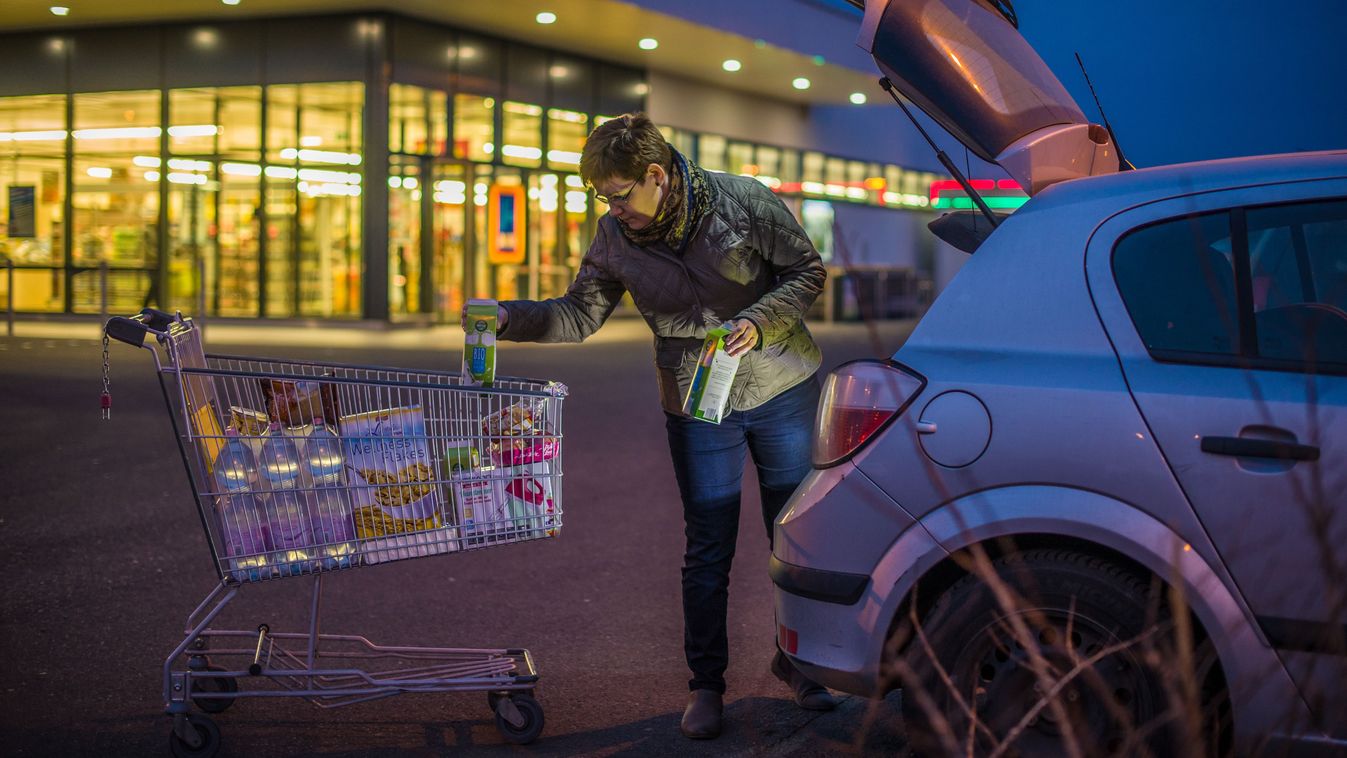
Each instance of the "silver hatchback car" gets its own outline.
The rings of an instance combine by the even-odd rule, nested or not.
[[[868,0],[861,42],[896,87],[984,159],[998,163],[1032,194],[1029,203],[996,225],[971,213],[933,223],[936,232],[975,252],[892,359],[845,364],[828,377],[818,416],[814,469],[777,521],[771,567],[780,645],[804,672],[834,689],[874,697],[899,688],[909,740],[920,753],[1051,755],[1347,754],[1347,151],[1273,156],[1124,171],[1107,130],[1091,124],[1018,32],[1006,4],[984,0]]]

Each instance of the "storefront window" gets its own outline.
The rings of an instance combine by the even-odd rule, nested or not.
[[[472,190],[468,184],[467,167],[459,165],[439,165],[435,170],[432,199],[434,204],[434,237],[433,248],[435,291],[434,297],[436,312],[449,319],[458,312],[466,298],[464,275],[468,242],[468,215],[473,207],[470,202]]]
[[[588,134],[588,119],[584,113],[554,108],[548,110],[549,141],[547,155],[547,161],[550,166],[557,169],[574,171],[578,169],[582,150]]]
[[[543,108],[531,104],[508,101],[503,104],[503,127],[504,133],[500,150],[501,161],[509,165],[528,167],[537,167],[541,165],[542,151],[541,129]]]
[[[275,86],[268,88],[268,165],[265,169],[267,192],[266,271],[266,316],[354,316],[360,313],[360,239],[363,85],[350,82]]]
[[[704,134],[699,136],[698,145],[698,154],[701,167],[707,170],[716,171],[726,171],[726,139],[717,135],[708,135]]]
[[[421,207],[423,189],[418,162],[413,159],[397,158],[389,162],[389,187],[388,258],[390,311],[395,315],[406,315],[420,312],[420,290],[422,282],[421,259]]]
[[[824,169],[825,157],[820,153],[808,151],[803,153],[802,192],[807,195],[821,195],[825,193],[824,180]]]
[[[493,121],[494,98],[460,94],[455,96],[454,117],[454,157],[462,159],[484,162],[490,161],[494,152]]]
[[[63,261],[64,231],[64,160],[66,145],[66,97],[56,96],[0,98],[0,257],[12,260],[16,267],[13,292],[5,291],[4,300],[18,311],[35,312],[60,311],[64,309],[64,275],[59,267]],[[0,282],[0,289],[9,287],[6,279]]]
[[[754,159],[754,150],[751,144],[735,142],[728,145],[728,155],[727,170],[732,173],[750,176],[756,176],[759,172],[759,168]]]
[[[158,228],[160,173],[158,162],[160,135],[160,91],[127,91],[74,95],[73,258],[76,265],[94,268],[105,261],[110,267],[107,279],[108,307],[115,311],[135,311],[147,302],[161,302]],[[77,312],[98,312],[101,307],[100,274],[95,268],[74,273],[74,307]]]
[[[757,147],[757,164],[759,169],[758,176],[763,183],[775,190],[781,186],[781,169],[780,150],[774,147],[761,146]]]
[[[782,152],[780,173],[779,175],[783,183],[796,183],[801,181],[800,166],[800,154],[798,150],[790,149],[784,149]]]
[[[389,94],[389,151],[394,152],[440,155],[443,151],[446,138],[447,100],[445,93],[409,85],[391,84]]]
[[[167,287],[166,301],[158,305],[195,313],[203,300],[208,313],[221,313],[222,299],[235,300],[246,295],[245,302],[230,302],[231,315],[256,314],[256,281],[257,265],[256,228],[240,230],[235,224],[242,215],[255,224],[261,137],[261,87],[243,87],[182,89],[169,91],[168,166],[168,269],[164,274]],[[162,170],[154,156],[140,156],[139,160]],[[235,283],[226,290],[220,283],[225,278]],[[248,204],[243,210],[231,206],[241,202]],[[230,219],[228,232],[220,221]],[[230,190],[221,195],[224,185]]]

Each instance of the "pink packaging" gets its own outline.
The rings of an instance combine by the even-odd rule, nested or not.
[[[560,440],[555,437],[544,437],[540,439],[505,439],[497,441],[493,440],[490,446],[490,457],[496,466],[509,468],[527,465],[553,459],[560,451]]]

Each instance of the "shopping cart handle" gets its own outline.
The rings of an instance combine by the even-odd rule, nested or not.
[[[160,334],[164,333],[176,317],[167,313],[146,307],[137,316],[127,317],[114,317],[109,319],[105,326],[105,332],[110,337],[136,347],[143,346],[146,334],[151,331]]]

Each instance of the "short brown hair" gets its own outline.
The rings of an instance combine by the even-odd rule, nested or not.
[[[586,185],[616,177],[628,180],[640,179],[649,165],[655,163],[670,172],[672,157],[669,147],[660,131],[644,112],[625,114],[608,121],[595,128],[586,140],[580,161],[580,175]]]

